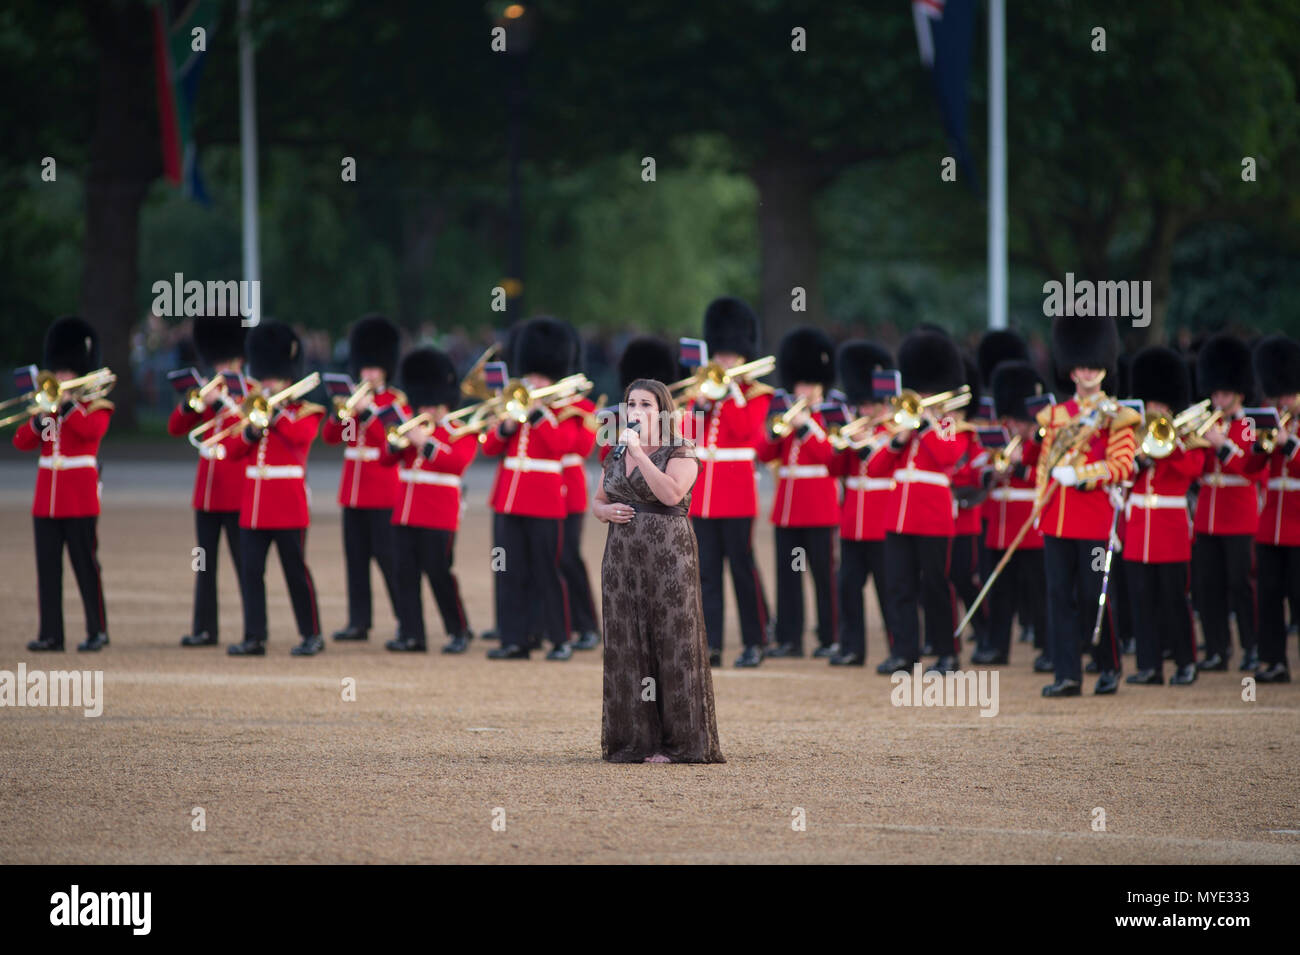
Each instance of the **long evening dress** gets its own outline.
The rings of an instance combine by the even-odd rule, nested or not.
[[[638,468],[626,476],[626,462],[612,453],[607,457],[603,477],[604,492],[611,503],[627,503],[637,510],[629,524],[609,523],[601,574],[604,632],[602,758],[612,762],[639,762],[659,752],[676,762],[725,763],[718,740],[714,697],[702,609],[696,539],[688,517],[690,492],[675,507],[664,506],[649,487]],[[693,444],[663,445],[648,452],[651,461],[662,471],[671,457],[695,457]]]

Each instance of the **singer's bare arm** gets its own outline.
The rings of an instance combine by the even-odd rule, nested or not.
[[[638,445],[629,445],[629,453],[641,471],[643,477],[650,489],[661,502],[668,506],[676,506],[690,490],[696,479],[699,466],[695,457],[675,457],[668,460],[665,471],[660,471],[642,447]]]

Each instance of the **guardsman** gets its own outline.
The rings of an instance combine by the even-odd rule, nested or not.
[[[955,594],[964,606],[969,607],[980,592],[983,566],[983,505],[986,494],[982,481],[983,467],[987,459],[985,449],[976,441],[972,440],[952,471],[953,496],[957,506],[949,571]],[[982,392],[982,384],[977,365],[964,355],[965,383],[970,387],[971,397],[968,408],[953,410],[952,416],[955,421],[966,421],[976,416]],[[971,619],[977,650],[988,646],[988,605],[982,605]]]
[[[832,666],[864,666],[866,658],[866,622],[864,590],[869,579],[873,580],[885,627],[887,657],[891,637],[885,611],[887,607],[884,558],[885,516],[892,479],[867,476],[867,462],[873,447],[854,432],[848,438],[862,447],[846,446],[834,459],[833,471],[844,479],[843,505],[841,509],[838,599],[840,608],[839,653],[829,659]],[[838,373],[848,403],[858,417],[881,420],[865,433],[865,438],[878,438],[885,433],[884,415],[887,405],[874,394],[873,373],[894,367],[893,357],[885,348],[868,341],[849,341],[840,346],[837,356]]]
[[[1030,517],[1035,499],[1035,477],[1039,451],[1038,426],[1025,401],[1044,393],[1044,381],[1029,362],[1013,360],[997,364],[990,384],[996,413],[1015,446],[1000,460],[990,462],[983,472],[990,491],[984,505],[987,527],[985,541],[991,564],[997,564]],[[1040,639],[1046,635],[1043,541],[1040,529],[1030,526],[989,593],[989,644],[973,653],[972,664],[1000,665],[1009,663],[1013,619],[1020,608]]]
[[[501,645],[486,654],[490,659],[528,659],[535,637],[553,643],[546,659],[562,661],[572,658],[564,583],[559,571],[562,526],[566,513],[561,458],[573,444],[568,427],[561,426],[554,412],[544,402],[535,402],[522,425],[507,415],[484,434],[483,454],[503,458],[490,505],[501,517],[494,558],[494,572],[498,573],[496,616]],[[560,321],[541,316],[525,322],[517,332],[510,372],[519,374],[530,391],[552,384],[564,375],[570,362],[571,341]]]
[[[1079,697],[1082,683],[1082,646],[1090,643],[1104,575],[1096,556],[1107,549],[1116,511],[1110,490],[1119,488],[1132,477],[1137,413],[1117,403],[1102,390],[1108,377],[1114,378],[1120,344],[1114,321],[1109,318],[1064,317],[1053,320],[1052,351],[1056,373],[1075,387],[1072,398],[1041,410],[1037,419],[1045,434],[1036,473],[1036,492],[1047,495],[1050,481],[1058,484],[1040,516],[1047,584],[1048,646],[1057,679],[1042,691],[1045,697]],[[1118,689],[1121,664],[1112,608],[1108,600],[1098,644],[1092,649],[1099,674],[1094,694],[1112,694]],[[1054,460],[1054,442],[1063,428],[1062,441],[1072,435],[1081,441],[1079,452],[1068,460]]]
[[[446,421],[449,412],[460,400],[459,382],[452,360],[441,351],[427,346],[411,352],[401,362],[401,380],[412,409],[426,424],[415,424],[389,445],[382,463],[397,470],[398,492],[392,516],[394,528],[394,567],[399,616],[399,636],[385,643],[388,650],[399,652],[428,650],[422,605],[422,578],[427,576],[449,640],[442,653],[464,653],[472,639],[453,566],[455,540],[462,508],[462,476],[478,448],[476,434],[454,434],[455,423]]]
[[[1300,344],[1281,334],[1262,338],[1254,347],[1253,364],[1264,400],[1276,408],[1282,425],[1273,433],[1252,429],[1255,434],[1253,469],[1267,472],[1266,493],[1255,538],[1258,580],[1258,640],[1260,663],[1255,680],[1263,683],[1290,682],[1286,651],[1287,628],[1284,601],[1294,608],[1300,605],[1300,460],[1296,460],[1300,449],[1295,417],[1300,396]]]
[[[1137,671],[1125,680],[1132,685],[1164,684],[1162,648],[1171,648],[1177,667],[1170,684],[1187,686],[1196,680],[1196,645],[1190,596],[1191,524],[1188,517],[1187,496],[1191,483],[1203,472],[1206,442],[1194,434],[1175,438],[1167,454],[1151,456],[1145,452],[1156,449],[1149,437],[1137,450],[1133,488],[1127,498],[1123,539],[1123,572],[1128,580],[1137,654]],[[1129,396],[1143,401],[1148,423],[1160,415],[1169,421],[1189,403],[1190,389],[1186,365],[1177,351],[1159,346],[1145,348],[1133,358]]]
[[[196,574],[191,631],[180,640],[182,646],[215,646],[219,643],[217,574],[221,534],[224,529],[236,576],[242,588],[240,568],[239,512],[244,480],[244,464],[237,460],[218,456],[218,446],[200,449],[192,500],[195,518],[197,544],[204,558]],[[193,326],[193,340],[199,358],[212,369],[213,376],[219,378],[226,372],[239,373],[242,368],[246,329],[239,318],[196,317]],[[186,436],[199,425],[212,422],[205,434],[217,433],[237,418],[234,403],[227,398],[225,384],[215,383],[209,393],[195,396],[196,409],[184,395],[169,417],[168,432],[173,436]]]
[[[348,625],[331,636],[336,641],[367,641],[372,623],[371,560],[378,564],[396,616],[398,600],[394,584],[392,512],[398,489],[396,469],[383,466],[380,460],[386,449],[385,430],[377,415],[381,409],[391,404],[405,405],[405,396],[389,386],[396,369],[400,339],[398,328],[384,316],[370,315],[357,320],[349,334],[349,370],[358,389],[365,389],[350,409],[336,407],[325,422],[321,435],[327,444],[345,444],[343,470],[337,499],[342,509],[342,527],[348,595]]]
[[[686,404],[683,416],[683,437],[694,442],[703,467],[692,493],[689,513],[698,543],[702,600],[711,665],[720,665],[723,645],[724,621],[723,579],[724,561],[729,565],[738,612],[743,649],[734,665],[753,668],[761,663],[768,624],[767,604],[753,555],[752,532],[758,506],[755,465],[756,447],[762,436],[773,389],[754,381],[734,382],[729,394],[714,402],[701,394]],[[728,369],[758,357],[758,320],[751,308],[737,297],[721,297],[710,303],[705,312],[703,335],[711,360]]]
[[[227,648],[233,656],[263,656],[268,635],[265,577],[267,554],[273,543],[278,551],[301,642],[289,651],[296,656],[312,656],[323,650],[315,585],[306,562],[306,532],[311,520],[306,482],[307,459],[325,413],[323,406],[292,398],[273,407],[267,428],[260,428],[250,421],[220,442],[228,457],[244,462],[245,476],[240,512],[244,613],[244,641]],[[301,379],[304,362],[302,345],[296,333],[286,324],[265,320],[248,331],[246,350],[250,374],[257,382],[263,396],[268,398]]]
[[[620,394],[625,394],[631,382],[639,379],[658,380],[669,386],[683,377],[679,363],[677,350],[664,339],[654,336],[638,336],[627,343],[618,361],[618,371],[620,383]],[[601,464],[616,445],[616,441],[600,441],[597,451]]]
[[[1235,618],[1242,655],[1240,670],[1253,672],[1258,664],[1257,611],[1253,561],[1253,544],[1259,521],[1258,478],[1263,475],[1262,467],[1250,474],[1252,439],[1243,412],[1246,401],[1253,400],[1255,389],[1250,349],[1243,341],[1231,335],[1216,335],[1205,341],[1197,355],[1198,393],[1210,396],[1214,408],[1222,412],[1220,426],[1212,427],[1205,436],[1213,451],[1206,454],[1194,519],[1193,569],[1200,619],[1206,646],[1206,659],[1199,664],[1202,671],[1226,671],[1231,653],[1229,611]]]
[[[840,521],[837,480],[829,471],[836,453],[828,438],[826,422],[816,409],[835,380],[834,345],[818,328],[802,327],[785,334],[778,351],[776,371],[793,404],[786,414],[773,415],[767,423],[763,440],[757,447],[759,460],[777,463],[777,483],[770,520],[774,526],[777,591],[776,645],[767,652],[768,657],[803,657],[804,607],[804,570],[811,570],[817,609],[818,646],[812,656],[830,658],[838,654],[838,604],[835,574],[835,533]]]
[[[115,407],[102,396],[87,400],[75,389],[59,395],[59,406],[53,414],[38,413],[18,427],[13,437],[13,447],[23,451],[40,450],[32,511],[37,561],[39,633],[27,646],[28,651],[64,651],[64,627],[62,603],[63,550],[66,546],[84,608],[87,638],[76,647],[80,651],[98,651],[109,644],[99,561],[97,557],[97,522],[101,507],[97,453]],[[81,377],[100,367],[100,344],[97,332],[81,318],[67,315],[51,323],[44,340],[43,366],[61,382]]]
[[[599,626],[588,571],[581,553],[581,542],[584,519],[589,506],[586,467],[586,462],[595,445],[598,426],[595,403],[586,395],[579,395],[555,409],[556,420],[569,436],[571,443],[561,460],[565,492],[566,515],[563,520],[560,570],[565,582],[570,623],[579,638],[570,644],[574,650],[590,650],[599,645]],[[570,323],[561,322],[571,340],[571,357],[565,376],[580,373],[582,364],[582,342]]]
[[[881,442],[868,460],[868,476],[893,479],[886,512],[885,561],[890,624],[894,635],[893,653],[876,668],[881,675],[910,670],[921,657],[919,612],[924,609],[926,641],[940,656],[927,670],[947,672],[958,668],[960,647],[953,631],[956,624],[954,592],[948,574],[956,510],[950,474],[974,443],[972,427],[943,412],[921,413],[919,421],[893,426],[891,439]],[[947,334],[919,329],[908,335],[899,347],[898,360],[902,386],[924,398],[961,388],[967,374],[959,351]]]

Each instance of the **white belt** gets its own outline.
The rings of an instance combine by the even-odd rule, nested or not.
[[[442,472],[403,468],[398,468],[398,479],[402,482],[446,486],[460,488],[462,479],[458,475]]]
[[[857,491],[889,490],[893,482],[887,478],[874,478],[858,476],[851,476],[846,478],[845,483],[847,489]]]
[[[1300,478],[1288,477],[1279,477],[1269,479],[1267,486],[1268,490],[1276,490],[1284,492],[1300,490]]]
[[[564,454],[561,459],[561,465],[565,468],[583,466],[585,460],[583,456],[575,453]]]
[[[247,478],[279,479],[290,478],[304,478],[304,467],[296,465],[266,466],[251,465],[246,468],[245,474]]]
[[[380,457],[380,449],[377,447],[365,446],[347,446],[344,451],[344,456],[345,460],[377,461]]]
[[[1202,476],[1201,480],[1202,484],[1217,487],[1227,487],[1248,486],[1251,482],[1242,476],[1218,473],[1212,473]]]
[[[948,475],[912,468],[895,470],[893,480],[897,482],[911,482],[932,484],[937,486],[950,487],[950,481]]]
[[[39,459],[39,467],[54,470],[61,470],[83,468],[93,468],[97,466],[96,456],[92,455],[66,456],[59,455],[43,456]]]
[[[697,448],[697,457],[702,460],[711,460],[720,462],[729,461],[753,461],[756,456],[755,448]]]
[[[1162,495],[1150,493],[1132,495],[1127,502],[1130,509],[1134,507],[1147,510],[1166,509],[1186,509],[1187,501],[1184,496]]]
[[[549,459],[521,458],[513,456],[504,458],[504,468],[511,470],[527,472],[533,471],[558,474],[562,472],[561,461]]]
[[[994,487],[989,493],[990,500],[1011,502],[1015,501],[1026,502],[1036,501],[1037,495],[1036,489],[1029,488]]]
[[[793,466],[783,466],[778,469],[778,477],[783,478],[790,478],[794,479],[805,478],[820,478],[829,477],[829,472],[826,465],[797,465]]]

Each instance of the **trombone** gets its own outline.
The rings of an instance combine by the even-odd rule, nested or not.
[[[511,380],[501,392],[473,406],[461,410],[456,416],[468,414],[469,419],[466,424],[453,430],[449,436],[454,439],[469,434],[487,431],[497,419],[504,416],[512,418],[520,425],[527,421],[530,406],[535,402],[550,398],[574,398],[591,390],[595,385],[583,374],[576,374],[562,379],[550,385],[531,390],[520,380]]]
[[[422,413],[398,426],[390,427],[386,433],[386,439],[389,444],[402,449],[409,447],[411,440],[405,436],[417,427],[435,424],[432,414]]]
[[[364,379],[346,399],[339,395],[334,398],[335,415],[341,420],[348,420],[354,416],[356,406],[362,399],[373,391],[373,386],[371,382]]]
[[[208,394],[225,381],[220,374],[215,374],[208,381],[199,388],[190,388],[186,394],[186,405],[195,413],[200,413],[206,409],[207,405],[205,400]]]
[[[500,345],[495,343],[485,350],[474,363],[460,383],[461,394],[466,397],[485,401],[493,397],[493,392],[486,386],[484,367],[500,349]]]
[[[1279,435],[1282,429],[1286,428],[1293,416],[1293,409],[1289,409],[1280,415],[1278,428],[1271,428],[1260,431],[1257,437],[1257,442],[1261,451],[1265,454],[1272,454],[1276,448]]]
[[[81,400],[93,400],[109,393],[116,382],[116,375],[106,366],[86,375],[59,382],[53,373],[41,370],[37,376],[35,388],[29,392],[0,402],[0,408],[18,404],[25,404],[24,410],[0,419],[0,428],[38,414],[54,414],[68,393],[85,389],[77,397]]]
[[[991,458],[991,466],[998,477],[1004,476],[1010,469],[1012,465],[1011,457],[1023,442],[1021,435],[1017,432],[1006,445],[996,450]]]
[[[906,388],[898,395],[891,398],[890,403],[893,409],[892,420],[895,427],[901,430],[914,430],[920,426],[923,416],[936,409],[943,415],[966,406],[971,402],[971,393],[969,385],[962,385],[959,389],[938,393],[922,399],[918,393]]]
[[[1200,438],[1223,416],[1220,410],[1210,410],[1210,400],[1206,399],[1186,409],[1171,420],[1164,414],[1147,414],[1139,447],[1142,454],[1155,459],[1168,457],[1176,448],[1181,438],[1190,435]]]
[[[788,434],[792,427],[795,419],[807,406],[808,401],[806,396],[798,398],[784,413],[774,417],[769,426],[773,436],[780,438]]]
[[[320,384],[321,379],[318,372],[312,373],[269,397],[258,392],[252,393],[244,399],[236,416],[236,420],[220,431],[203,440],[198,446],[202,449],[212,448],[229,436],[249,424],[260,430],[265,430],[269,426],[272,413],[279,404],[297,399],[310,392]]]
[[[668,385],[675,401],[690,401],[698,394],[712,401],[722,400],[729,392],[732,382],[762,377],[772,372],[775,367],[775,356],[767,356],[726,370],[714,360],[698,369],[692,376]]]

